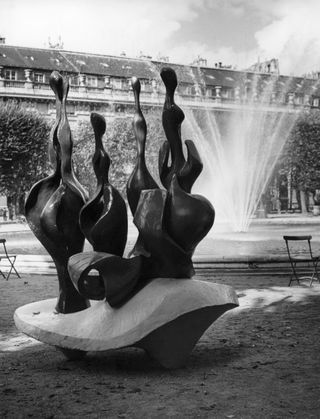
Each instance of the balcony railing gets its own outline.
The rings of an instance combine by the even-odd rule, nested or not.
[[[117,103],[134,103],[134,98],[131,90],[128,85],[122,88],[113,86],[98,87],[70,85],[69,99],[77,101],[84,101],[88,100],[92,101],[103,102],[111,100]],[[30,82],[23,80],[14,80],[0,79],[0,96],[15,97],[35,97],[39,96],[50,99],[54,98],[48,83]],[[176,96],[178,104],[182,102],[187,106],[196,107],[228,107],[233,108],[240,105],[255,106],[254,102],[244,95],[237,100],[236,98],[219,96],[213,95],[205,96],[194,94],[181,93],[177,91]],[[159,86],[158,90],[147,89],[141,92],[141,102],[147,104],[159,106],[163,104],[163,98],[165,91],[163,87]],[[264,99],[261,103],[258,96],[255,103],[259,103],[265,107],[278,108],[296,108],[309,107],[312,105],[293,101],[292,105],[281,100],[273,101]],[[287,100],[284,95],[283,100]]]
[[[46,83],[34,82],[33,84],[33,88],[36,89],[42,89],[51,90],[51,89],[48,83]]]
[[[19,88],[24,87],[24,85],[25,81],[17,80],[4,80],[4,86],[14,88]]]

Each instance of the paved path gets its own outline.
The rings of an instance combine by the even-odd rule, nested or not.
[[[23,280],[0,281],[0,418],[126,418],[130,419],[189,418],[319,418],[320,412],[319,387],[320,365],[319,348],[320,330],[319,326],[320,316],[319,306],[320,284],[313,287],[296,286],[288,288],[286,278],[276,276],[258,277],[219,275],[212,273],[210,277],[214,282],[231,285],[235,288],[239,296],[240,307],[228,312],[212,325],[194,349],[185,368],[168,371],[160,368],[142,351],[131,348],[99,353],[91,353],[82,361],[68,362],[61,353],[51,346],[40,343],[17,331],[13,322],[13,312],[17,307],[30,302],[56,296],[58,287],[57,278],[37,275],[25,276]]]

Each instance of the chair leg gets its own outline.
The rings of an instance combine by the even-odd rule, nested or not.
[[[0,269],[0,276],[1,274],[3,278],[6,279],[6,277],[2,271]],[[1,259],[2,259],[0,256],[0,261],[1,263]]]
[[[292,272],[288,286],[290,287],[292,282],[295,280],[297,281],[298,285],[300,285],[299,277],[298,276],[296,272],[296,263],[292,261],[290,261]]]
[[[317,266],[317,262],[313,262],[314,268],[314,269],[311,279],[310,283],[310,287],[312,286],[314,278],[316,277],[316,278],[320,284],[319,272],[318,274]]]
[[[8,257],[9,262],[11,266],[10,267],[9,273],[8,274],[6,278],[6,280],[9,280],[9,278],[13,270],[14,270],[15,274],[19,277],[17,278],[21,278],[21,277],[16,269],[14,265],[16,260],[16,256],[12,256],[14,257]],[[13,261],[10,259],[13,258]]]
[[[14,261],[15,262],[11,263],[12,269],[13,269],[15,273],[18,277],[19,278],[21,279],[21,277],[17,270],[16,271],[15,265],[14,267],[16,261],[16,257],[15,256]]]

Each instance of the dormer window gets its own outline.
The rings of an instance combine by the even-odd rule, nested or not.
[[[122,89],[124,87],[123,84],[123,80],[120,78],[114,78],[113,81],[113,87],[116,89]]]
[[[71,76],[70,79],[70,85],[78,86],[79,84],[79,78],[76,74],[76,76]]]
[[[45,81],[45,75],[42,73],[34,73],[34,82],[39,83],[44,83]]]
[[[18,75],[16,70],[6,69],[4,73],[4,75],[5,79],[10,80],[18,80]]]
[[[145,91],[146,89],[146,81],[144,80],[140,80],[141,90],[141,91]]]
[[[86,79],[88,88],[89,87],[97,87],[98,85],[98,80],[97,76],[87,76]]]

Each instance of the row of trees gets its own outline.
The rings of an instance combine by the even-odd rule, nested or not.
[[[36,181],[47,175],[49,171],[47,153],[50,125],[40,114],[28,111],[13,101],[0,104],[0,195],[8,196],[9,218],[14,218],[16,213],[22,214],[25,194]],[[311,191],[313,193],[320,188],[320,113],[316,111],[311,111],[302,114],[298,119],[287,143],[282,157],[281,164],[291,175],[292,184],[303,194]],[[108,126],[104,138],[105,147],[111,157],[110,180],[113,185],[123,192],[128,178],[134,166],[136,153],[134,136],[132,128],[132,117],[127,116],[114,119]],[[80,181],[88,190],[92,194],[95,188],[95,179],[92,168],[91,159],[94,149],[94,137],[92,128],[89,122],[80,122],[74,132],[74,164],[77,175]],[[165,139],[161,122],[161,110],[155,109],[145,113],[148,129],[147,145],[146,152],[149,168],[155,179],[159,182],[157,169],[158,151],[161,143]],[[303,198],[301,204],[303,210]]]
[[[36,180],[42,179],[48,170],[47,155],[48,143],[50,128],[45,119],[38,113],[28,111],[15,102],[8,102],[0,104],[0,195],[7,195],[7,200],[10,219],[14,218],[16,214],[23,214],[24,201],[26,193]]]
[[[25,196],[35,182],[48,175],[50,171],[47,154],[50,129],[50,125],[43,116],[33,111],[29,111],[15,102],[0,103],[0,195],[7,196],[10,220],[15,218],[16,214],[23,214]],[[110,182],[125,195],[126,183],[134,167],[136,153],[135,140],[132,125],[132,116],[125,116],[114,119],[107,127],[103,140],[106,149],[112,161],[109,176]],[[94,137],[93,130],[89,121],[80,121],[73,132],[74,142],[73,159],[76,175],[92,196],[95,189],[96,183],[91,161],[94,150]],[[154,109],[144,112],[147,122],[148,131],[147,138],[146,155],[149,168],[152,174],[159,183],[157,166],[159,147],[165,138],[161,122],[161,109]]]
[[[112,162],[110,167],[109,178],[110,182],[121,192],[126,200],[125,191],[126,183],[135,165],[136,150],[136,146],[132,124],[132,116],[117,117],[111,123],[107,123],[106,133],[103,138],[103,142]],[[74,133],[74,149],[73,156],[75,171],[80,181],[92,195],[95,188],[95,179],[93,171],[91,159],[94,152],[94,134],[90,122],[86,121],[81,121],[78,125]],[[148,167],[156,181],[160,182],[158,174],[158,153],[160,145],[165,139],[164,133],[161,123],[161,109],[156,109],[144,112],[147,124],[147,133],[146,156]]]
[[[303,212],[307,211],[306,200],[307,193],[311,192],[315,198],[315,203],[319,204],[316,191],[320,189],[320,111],[312,110],[303,113],[299,116],[294,126],[283,152],[281,163],[286,172],[291,174],[291,182],[300,193],[301,208]]]

